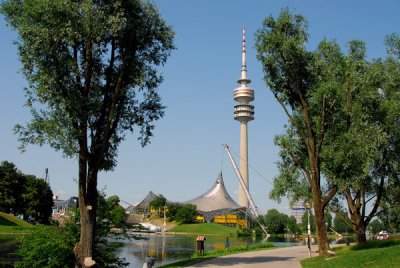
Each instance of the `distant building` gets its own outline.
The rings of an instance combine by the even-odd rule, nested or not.
[[[158,197],[160,196],[154,193],[155,192],[150,191],[146,196],[140,203],[135,206],[129,206],[126,210],[127,212],[137,214],[149,214],[150,212],[150,203]]]
[[[201,218],[207,221],[212,221],[216,223],[237,225],[244,226],[246,221],[240,219],[243,215],[246,210],[246,207],[242,207],[237,204],[232,198],[229,194],[225,187],[222,175],[222,172],[221,172],[212,187],[206,192],[198,197],[185,202],[183,203],[196,205],[198,211],[202,216]],[[237,214],[241,214],[240,216]]]
[[[297,201],[293,206],[291,210],[291,215],[295,217],[297,225],[302,223],[302,218],[303,216],[306,212],[306,208],[304,204],[304,201]]]
[[[57,195],[53,199],[54,204],[52,208],[52,214],[53,216],[57,214],[63,215],[70,209],[74,208],[78,208],[78,198],[76,197],[70,197],[69,199],[65,200],[59,200]]]
[[[70,197],[69,199],[65,200],[59,200],[57,195],[53,196],[53,201],[54,203],[52,209],[52,219],[56,221],[60,224],[60,226],[64,225],[65,222],[69,220],[70,217],[74,215],[75,212],[72,210],[78,208],[78,198],[76,197]]]

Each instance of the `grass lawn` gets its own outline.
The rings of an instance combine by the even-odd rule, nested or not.
[[[189,233],[194,235],[198,234],[205,235],[215,234],[226,235],[236,235],[238,229],[233,227],[228,227],[223,225],[212,223],[198,223],[194,224],[179,224],[167,231],[172,232],[180,232]]]
[[[2,212],[0,212],[0,236],[2,232],[3,233],[25,233],[29,231],[33,226],[33,225],[20,219],[19,218],[9,214]]]
[[[0,211],[0,267],[13,267],[13,262],[18,260],[18,256],[16,256],[15,252],[18,247],[18,237],[24,234],[29,232],[33,227],[33,225],[18,218],[12,215]]]
[[[327,257],[321,256],[310,259],[306,259],[301,262],[304,268],[315,268],[319,267],[330,268],[341,267],[339,268],[361,267],[370,268],[370,267],[383,268],[400,267],[400,238],[396,238],[392,238],[388,240],[367,242],[365,245],[358,245],[350,247],[342,247],[334,249],[336,255],[332,257]]]

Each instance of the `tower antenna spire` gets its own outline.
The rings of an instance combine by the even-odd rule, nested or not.
[[[244,80],[248,80],[246,79],[247,75],[246,57],[246,29],[245,25],[243,25],[242,34],[242,58],[241,75],[241,79]]]
[[[234,100],[239,103],[234,107],[234,119],[240,122],[240,172],[244,182],[244,186],[240,185],[239,188],[239,205],[243,207],[249,207],[249,201],[245,194],[246,190],[248,191],[249,187],[248,157],[248,138],[247,123],[252,120],[254,120],[254,107],[251,103],[254,99],[254,90],[248,86],[251,82],[251,80],[247,78],[246,53],[246,29],[243,25],[242,36],[242,55],[241,76],[238,81],[239,87],[234,90]],[[247,189],[242,188],[244,187]]]

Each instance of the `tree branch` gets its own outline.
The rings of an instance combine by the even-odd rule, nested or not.
[[[370,220],[374,217],[378,209],[383,195],[384,189],[384,185],[385,177],[383,176],[381,176],[381,179],[380,184],[378,189],[377,198],[373,207],[373,208],[369,214],[366,219],[367,224],[368,224]]]
[[[327,207],[326,206],[332,198],[333,198],[337,191],[337,187],[335,185],[324,198],[323,197],[322,204],[323,208]]]

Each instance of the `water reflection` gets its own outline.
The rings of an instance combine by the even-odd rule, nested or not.
[[[124,240],[125,245],[120,250],[120,257],[124,257],[131,265],[127,267],[142,267],[144,260],[148,255],[156,258],[155,267],[163,265],[183,259],[192,256],[196,249],[196,236],[161,235],[157,234],[146,234],[146,240]],[[205,246],[205,250],[216,250],[225,248],[226,236],[221,236],[211,235],[206,237]],[[244,245],[250,245],[260,243],[265,240],[262,238],[251,238],[229,237],[230,247],[236,247]],[[292,239],[287,239],[282,237],[280,238],[269,238],[267,241],[279,246],[299,245],[300,243]]]

